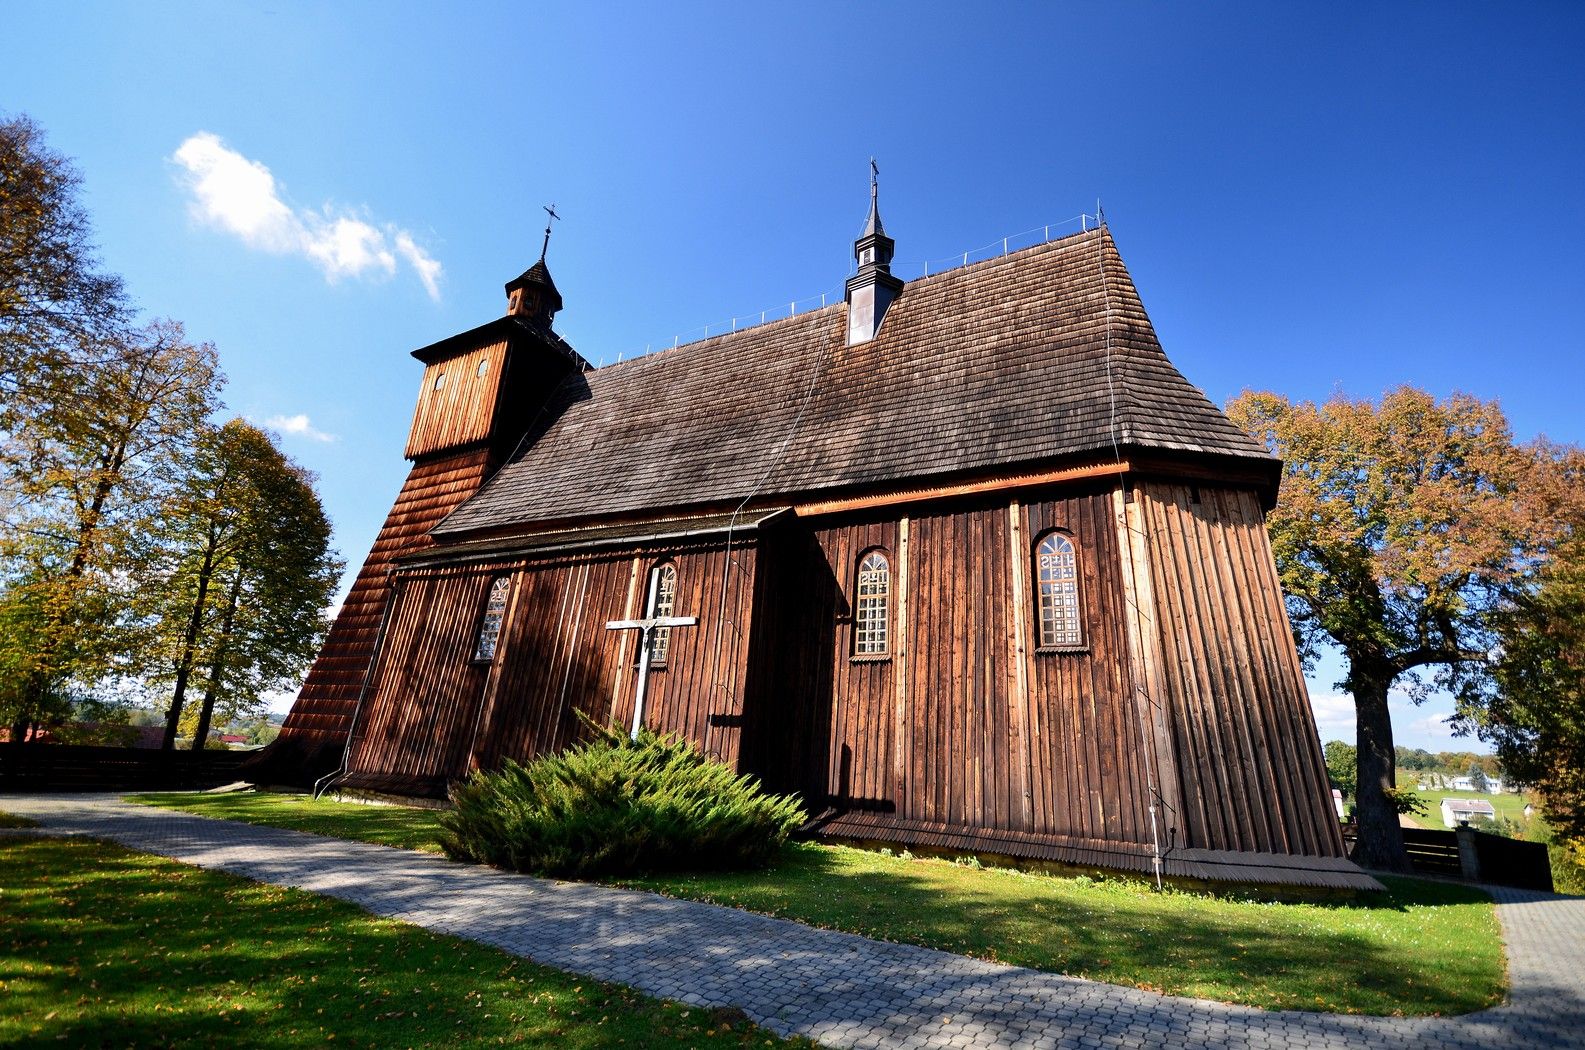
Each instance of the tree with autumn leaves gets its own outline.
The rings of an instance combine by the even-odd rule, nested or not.
[[[202,685],[201,722],[216,708],[239,715],[257,707],[263,691],[291,681],[311,660],[323,627],[321,615],[341,566],[329,548],[329,527],[308,474],[281,455],[270,436],[240,421],[215,426],[223,381],[214,347],[192,341],[174,321],[139,322],[116,277],[103,273],[90,242],[87,216],[77,201],[78,177],[67,159],[49,150],[37,125],[21,117],[0,120],[0,720],[18,742],[37,729],[70,723],[92,702],[101,710],[162,689],[177,722],[190,682]],[[206,567],[194,577],[194,550]]]
[[[1544,441],[1517,442],[1498,404],[1459,394],[1441,400],[1405,386],[1374,402],[1338,396],[1321,405],[1248,391],[1228,404],[1229,416],[1284,460],[1282,489],[1268,525],[1299,650],[1309,666],[1324,647],[1341,653],[1346,674],[1340,683],[1356,705],[1358,861],[1384,870],[1406,870],[1407,860],[1399,827],[1389,693],[1401,688],[1418,702],[1435,689],[1455,697],[1460,727],[1475,731],[1510,752],[1550,750],[1547,761],[1585,770],[1585,755],[1558,753],[1562,738],[1514,728],[1555,703],[1549,693],[1569,659],[1556,656],[1558,640],[1547,629],[1549,603],[1574,601],[1573,582],[1585,524],[1584,452]],[[1578,692],[1572,701],[1557,698],[1576,728],[1581,720]],[[1569,802],[1548,796],[1553,809],[1565,809]]]

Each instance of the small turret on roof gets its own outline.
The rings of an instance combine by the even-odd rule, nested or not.
[[[872,157],[871,207],[864,229],[853,248],[859,271],[846,282],[846,300],[848,304],[847,344],[851,346],[873,340],[878,332],[887,310],[904,286],[904,282],[890,273],[890,266],[896,243],[886,235],[878,210],[878,169]]]
[[[546,264],[546,255],[551,230],[550,221],[558,217],[553,204],[545,207],[548,217],[540,259],[523,273],[505,285],[508,298],[507,315],[524,317],[547,330],[551,328],[555,314],[561,310],[563,302]]]

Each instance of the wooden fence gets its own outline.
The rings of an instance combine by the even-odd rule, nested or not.
[[[240,779],[239,769],[255,752],[206,750],[201,752],[31,743],[25,744],[0,744],[0,793],[189,790],[203,789]]]
[[[1472,857],[1462,857],[1458,831],[1452,830],[1403,828],[1403,835],[1411,866],[1416,873],[1463,880],[1467,871],[1474,871],[1479,882],[1523,888],[1553,891],[1553,884],[1548,851],[1545,845],[1472,830],[1465,849],[1473,853]],[[1344,832],[1345,844],[1352,856],[1357,839],[1357,825],[1346,825]]]

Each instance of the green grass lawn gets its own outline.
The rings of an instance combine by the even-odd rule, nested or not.
[[[38,827],[37,823],[27,818],[0,811],[0,829],[21,829]]]
[[[1417,1014],[1465,1012],[1493,1004],[1503,997],[1505,968],[1497,923],[1490,900],[1474,889],[1410,879],[1389,879],[1389,893],[1347,905],[1264,903],[1177,892],[1160,894],[1135,881],[1061,878],[800,843],[769,871],[727,875],[653,877],[625,883],[678,897],[724,904],[835,929],[1113,983],[1275,1009]],[[158,795],[147,799],[168,807],[373,841],[389,841],[389,808],[314,802],[305,797]],[[403,827],[417,841],[432,840],[438,814],[430,810],[409,810]]]
[[[416,807],[340,802],[325,798],[314,800],[309,795],[238,792],[222,794],[166,793],[130,796],[127,801],[266,826],[288,828],[322,835],[359,840],[393,847],[438,853],[438,811]]]
[[[464,1047],[502,1044],[564,1048],[813,1045],[781,1041],[734,1012],[709,1011],[651,999],[629,989],[561,973],[499,951],[370,915],[346,903],[206,871],[95,841],[24,837],[0,839],[0,1046],[293,1046]]]
[[[978,869],[942,860],[902,858],[840,847],[796,845],[771,873],[653,877],[629,883],[671,895],[719,903],[861,934],[1113,983],[1266,1008],[1389,1014],[1462,1013],[1500,1002],[1505,986],[1503,953],[1492,903],[1477,890],[1414,879],[1386,879],[1389,893],[1347,905],[1257,902],[1175,891],[1159,893],[1136,881],[1062,878],[998,869]]]

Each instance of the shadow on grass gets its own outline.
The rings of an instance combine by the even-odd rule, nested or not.
[[[1157,893],[1135,882],[1060,878],[879,855],[841,848],[796,844],[769,872],[659,876],[624,883],[676,896],[724,904],[863,935],[1123,985],[1267,1008],[1389,1014],[1450,1014],[1477,1010],[1500,1002],[1505,988],[1502,949],[1491,901],[1470,887],[1387,878],[1388,891],[1350,904],[1291,904],[1245,901],[1179,892]]]

